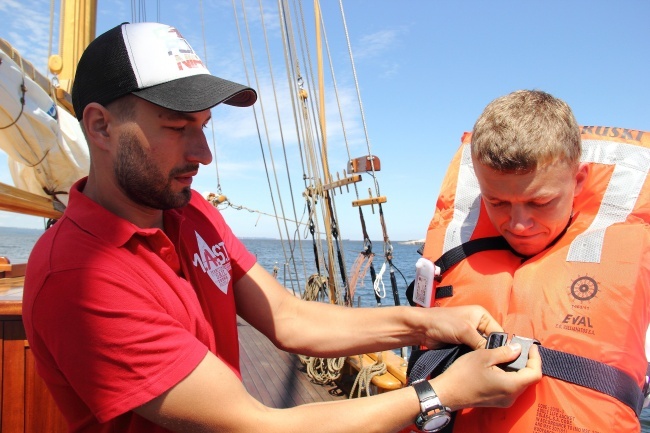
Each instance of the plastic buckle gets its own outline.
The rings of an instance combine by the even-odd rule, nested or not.
[[[519,343],[522,348],[521,352],[518,358],[510,363],[497,365],[501,368],[507,371],[517,371],[525,367],[527,361],[530,348],[533,344],[540,345],[539,341],[535,339],[517,336],[513,334],[512,338],[508,340],[509,334],[504,332],[496,332],[490,334],[487,339],[486,348],[490,349],[502,346],[511,343]]]

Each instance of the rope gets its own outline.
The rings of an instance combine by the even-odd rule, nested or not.
[[[297,215],[294,198],[293,187],[290,176],[290,172],[286,148],[286,141],[284,135],[284,130],[282,126],[281,116],[276,89],[275,77],[272,66],[271,51],[269,45],[264,17],[264,13],[261,0],[257,1],[259,5],[260,17],[263,31],[270,77],[273,91],[277,120],[278,119],[278,129],[280,136],[280,140],[282,147],[287,178],[287,182],[295,219],[297,219]],[[280,188],[273,158],[272,150],[267,132],[267,144],[272,164],[281,210],[284,218],[284,207],[282,197],[279,192]],[[285,224],[286,235],[289,239],[289,231]],[[259,89],[259,81],[258,86]]]
[[[341,377],[341,371],[345,362],[345,357],[337,358],[323,358],[309,357],[300,355],[299,358],[306,368],[306,372],[309,378],[315,383],[322,385],[330,384]]]
[[[319,252],[321,247],[320,238],[320,231],[317,226],[318,222],[315,211],[316,197],[310,194],[315,186],[307,180],[315,178],[304,173],[311,172],[311,166],[306,163],[306,158],[303,152],[303,145],[309,141],[310,135],[306,134],[308,119],[304,108],[308,94],[302,87],[303,81],[298,62],[293,60],[295,56],[295,42],[289,7],[286,0],[278,1],[279,18],[280,24],[283,47],[287,84],[291,97],[292,110],[301,165],[305,190],[303,194],[305,201],[305,210],[308,217],[315,263],[319,274],[322,256]],[[306,263],[301,242],[298,242],[303,268],[303,274],[306,274]],[[294,235],[299,237],[299,227],[297,226]],[[286,151],[285,153],[285,165],[287,165],[287,177],[290,171],[286,162]],[[305,230],[303,239],[307,239],[308,234]],[[292,203],[295,211],[295,203],[292,196]],[[295,63],[295,70],[290,66]],[[305,134],[304,141],[300,134]],[[301,110],[304,116],[298,115]]]
[[[366,140],[368,154],[369,158],[372,157],[370,143],[364,111],[360,93],[357,75],[348,31],[342,1],[339,2],[342,20],[345,32],[350,61],[358,99],[360,112]],[[339,100],[337,84],[327,38],[325,32],[323,23],[323,31],[330,67],[334,89],[341,118],[341,124],[349,160],[351,157],[346,131]],[[385,289],[381,280],[381,272],[380,279],[372,281],[375,289],[377,304],[381,305],[380,298],[385,297]],[[383,209],[379,203],[380,220],[382,227],[385,245],[384,249],[392,251],[383,216]],[[392,261],[389,257],[389,254],[386,254],[390,266],[391,280],[393,284],[393,292],[396,305],[399,305],[399,299],[393,271]],[[365,243],[369,245],[371,250],[371,243],[367,233],[362,209],[359,206],[359,211]],[[374,182],[376,197],[381,195],[379,186],[373,163],[371,165],[371,172],[369,173],[372,177]],[[358,200],[359,196],[356,182],[354,188]],[[381,284],[382,290],[377,289],[379,284]],[[374,267],[371,272],[374,274]]]
[[[351,305],[352,303],[345,264],[344,252],[340,246],[340,235],[338,226],[334,200],[327,195],[327,201],[330,212],[332,236],[336,243],[338,264],[344,292],[343,296],[345,305]],[[314,0],[314,5],[318,30],[322,29],[322,34],[328,56],[330,71],[335,88],[335,92],[340,116],[343,129],[345,131],[342,119],[342,112],[336,88],[336,81],[326,33],[324,19],[320,9],[320,4],[318,0]],[[321,109],[319,113],[321,123],[323,162],[325,179],[329,184],[330,178],[329,169],[327,163],[327,144],[324,120],[325,114],[324,96],[320,102]],[[320,38],[318,38],[318,56],[319,66],[322,66],[322,57],[320,54]],[[323,92],[323,79],[322,74],[319,77],[319,90]],[[349,148],[346,136],[346,148]],[[320,36],[319,32],[316,36]],[[319,67],[319,70],[323,69]]]
[[[308,278],[305,289],[301,299],[308,301],[324,301],[327,297],[328,293],[327,290],[328,282],[326,277],[317,274],[313,274]]]
[[[49,60],[52,54],[53,41],[54,25],[54,16],[55,4],[55,0],[50,0],[50,14],[49,29],[48,48],[48,52],[47,59]],[[47,71],[47,75],[49,79],[49,74],[50,70],[48,66]]]
[[[319,179],[328,177],[326,160],[322,160],[320,165],[317,159],[326,157],[326,152],[318,153],[316,149],[324,149],[324,132],[322,123],[310,121],[308,104],[311,104],[311,110],[314,114],[313,119],[319,119],[322,115],[317,105],[318,94],[313,87],[316,80],[309,80],[312,86],[312,94],[317,97],[307,100],[307,94],[302,88],[302,77],[296,64],[298,72],[297,82],[300,88],[300,93],[302,104],[302,116],[301,121],[307,133],[305,143],[305,157],[308,163],[309,174],[304,176],[317,182],[313,189],[319,196],[324,198],[321,202],[321,211],[323,215],[330,213],[331,217],[325,220],[329,263],[333,264],[335,259],[331,233],[337,233],[335,204],[331,201],[327,194],[322,192],[322,187]],[[335,266],[330,266],[331,279],[330,283],[334,290],[331,297],[336,298],[336,303],[341,304],[339,285],[338,280],[344,278],[345,272],[341,270],[340,261],[344,254],[340,250],[336,253],[339,259],[339,276],[335,275],[336,270]],[[306,53],[307,59],[304,63],[308,66],[310,76],[314,76],[311,66],[311,56],[307,37],[299,38],[304,61]],[[302,3],[298,2],[297,8],[301,19],[303,33],[306,31]],[[320,133],[313,133],[321,128]],[[327,227],[331,222],[334,227]],[[319,175],[320,170],[324,171]],[[312,200],[317,200],[314,196]]]
[[[377,306],[381,307],[382,306],[381,299],[382,299],[376,291],[374,291],[375,283],[377,279],[376,271],[373,264],[371,264],[370,268],[371,276],[371,280]]]
[[[316,244],[315,229],[314,215],[311,211],[311,204],[308,199],[306,202],[308,208],[309,214],[309,231],[311,235],[312,241],[312,246],[314,255],[314,259],[317,272],[320,276],[321,270],[319,256],[319,249],[317,243]]]
[[[300,159],[303,170],[303,179],[306,183],[304,161],[300,136],[298,109],[295,102],[301,94],[296,94],[291,78],[294,69],[290,68],[292,52],[288,36],[292,34],[290,15],[284,13],[287,5],[283,2],[278,2],[278,15],[280,26],[284,31],[281,32],[284,57],[288,85],[291,95],[292,110],[300,154]],[[273,71],[271,57],[264,18],[264,13],[261,0],[259,0],[260,18],[264,32],[264,39],[266,43],[266,50],[274,98],[279,131],[289,192],[294,219],[298,220],[293,190],[293,184],[291,180],[289,161],[280,112]],[[284,207],[276,170],[273,164],[273,172],[275,177],[278,194],[287,237],[290,238],[289,230],[286,224],[287,220],[284,216]],[[302,243],[297,240],[301,228],[297,223],[293,233],[295,241],[298,245],[303,266],[303,274],[306,274],[304,253],[302,249]],[[312,215],[309,196],[306,200],[307,215]],[[292,259],[296,276],[298,272],[292,251]],[[315,243],[314,233],[318,231],[312,230],[312,242]],[[271,147],[269,142],[269,153],[272,159]],[[318,256],[314,256],[318,267]],[[309,226],[313,226],[313,221],[309,221]]]
[[[345,357],[333,358],[322,358],[299,355],[299,359],[302,364],[306,366],[306,371],[310,379],[314,382],[322,385],[330,383],[341,377],[341,370],[344,365]],[[327,278],[320,275],[314,274],[309,277],[302,299],[309,301],[324,301],[328,294],[327,287]]]
[[[377,306],[381,307],[382,303],[381,301],[384,296],[385,298],[385,290],[383,297],[377,289],[380,282],[383,287],[383,282],[381,279],[381,275],[378,281],[376,271],[371,257],[370,263],[371,281]],[[369,238],[367,231],[365,219],[361,207],[359,207],[359,213],[361,226],[364,239],[364,251],[361,253],[363,254],[374,257],[374,253],[372,251],[372,242]],[[358,192],[357,197],[358,199]]]
[[[217,182],[217,194],[222,195],[222,189],[220,181],[219,165],[218,160],[218,153],[216,150],[216,141],[213,117],[210,117],[210,127],[212,138],[212,153],[215,164],[215,171]],[[209,69],[208,60],[207,44],[205,34],[205,21],[204,16],[203,1],[199,0],[199,8],[203,45],[203,60],[205,67]],[[158,22],[159,22],[160,6],[160,0],[157,3]]]
[[[258,138],[266,174],[269,193],[274,211],[278,230],[283,250],[285,261],[289,262],[286,249],[285,248],[284,239],[280,225],[275,195],[273,189],[262,138],[262,134],[260,130],[260,123],[257,114],[257,108],[253,105],[253,113],[257,130]],[[250,32],[244,0],[241,1],[244,21],[248,38],[249,51],[251,58],[252,67],[258,90],[261,88],[258,76],[252,45]],[[246,63],[246,58],[243,43],[243,39],[237,15],[237,8],[234,0],[232,0],[232,4],[239,38],[241,55],[245,73],[249,86],[251,81]],[[264,108],[262,93],[258,93],[258,98],[260,107],[268,145],[270,151],[270,143]],[[275,174],[275,167],[271,156],[271,162]],[[295,288],[293,288],[293,279],[291,279],[292,285],[292,289],[295,294]],[[277,175],[275,178],[277,187]],[[293,262],[295,270],[295,260]],[[289,238],[287,232],[287,240]],[[287,228],[285,223],[285,230]],[[296,269],[296,275],[298,274]]]
[[[146,7],[146,0],[140,3],[140,8],[141,12],[142,22],[147,22]]]
[[[342,0],[339,0],[339,4],[340,8],[343,25],[345,33],[353,76],[358,99],[361,118],[367,144],[368,156],[371,157],[372,155],[366,121],[358,81],[349,35]],[[376,196],[380,196],[379,185],[375,175],[374,164],[371,164],[372,171],[371,174],[374,180]]]
[[[24,111],[25,105],[26,103],[25,96],[27,89],[25,83],[25,73],[23,67],[23,60],[21,56],[20,58],[21,65],[20,66],[22,74],[22,82],[20,86],[21,95],[20,99],[21,105],[20,111],[15,119],[9,124],[4,126],[0,126],[0,130],[6,129],[16,124],[21,117]]]
[[[343,141],[347,152],[348,160],[352,160],[348,138],[341,106],[339,95],[338,87],[331,54],[327,36],[325,29],[325,24],[321,14],[322,27],[323,31],[325,44],[328,60],[330,67],[330,71],[334,93],[337,104],[343,137]],[[358,187],[356,183],[353,183],[353,187],[355,192],[356,198],[359,199]],[[360,212],[361,208],[359,208]]]
[[[352,267],[350,281],[350,285],[349,289],[350,293],[350,297],[353,298],[359,280],[363,280],[368,270],[372,263],[374,257],[374,253],[360,252]]]
[[[147,22],[146,13],[146,1],[138,0],[131,0],[131,6],[132,22]]]
[[[385,290],[385,286],[383,282],[383,275],[386,269],[386,261],[381,266],[380,271],[375,280],[373,286],[376,297],[381,299],[385,298],[386,294]]]
[[[360,354],[359,358],[361,367],[350,392],[349,398],[353,398],[355,390],[358,385],[358,390],[357,397],[362,397],[362,390],[365,390],[366,396],[371,396],[370,388],[371,382],[373,377],[387,373],[387,368],[380,353],[377,359],[373,364],[367,366],[363,366],[363,358]]]
[[[349,292],[349,287],[347,279],[347,274],[343,250],[341,246],[340,234],[338,230],[338,225],[335,211],[333,208],[334,203],[332,198],[330,196],[327,201],[330,207],[331,228],[332,238],[336,243],[337,260],[339,267],[341,281],[345,290],[344,297],[344,301],[345,305],[350,305],[351,303]],[[339,288],[336,285],[337,304],[341,304],[340,296],[341,296]]]
[[[257,213],[257,214],[271,217],[275,219],[283,219],[291,223],[294,223],[299,226],[304,226],[310,229],[312,223],[306,223],[304,222],[281,217],[259,210],[250,208],[246,206],[242,205],[237,205],[233,203],[227,198],[225,196],[213,193],[208,193],[205,198],[209,202],[214,206],[221,210],[224,207],[218,207],[221,205],[231,208],[238,211],[243,210],[247,211],[251,213]],[[322,234],[322,232],[317,231],[314,225],[314,232],[317,234]]]

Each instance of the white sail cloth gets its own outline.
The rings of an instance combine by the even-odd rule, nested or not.
[[[5,53],[0,50],[0,129],[0,148],[7,153],[10,172],[15,186],[23,190],[43,196],[55,198],[67,205],[69,189],[75,181],[87,174],[89,169],[89,157],[87,145],[81,129],[76,118],[63,109],[59,109],[50,95],[24,73],[21,67]],[[21,101],[23,94],[21,87],[23,83],[26,88],[24,94],[25,102],[23,108]]]

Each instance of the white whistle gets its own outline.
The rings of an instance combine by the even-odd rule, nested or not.
[[[433,291],[435,275],[440,273],[440,269],[429,260],[425,258],[420,258],[416,263],[416,271],[413,297],[413,301],[419,305],[426,308],[430,307]]]

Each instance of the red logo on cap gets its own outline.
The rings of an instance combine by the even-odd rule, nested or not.
[[[170,47],[168,54],[174,56],[179,70],[183,70],[185,68],[193,68],[200,67],[205,68],[200,58],[195,53],[193,49],[178,30],[170,26],[169,33],[176,35],[177,39],[174,47]]]

